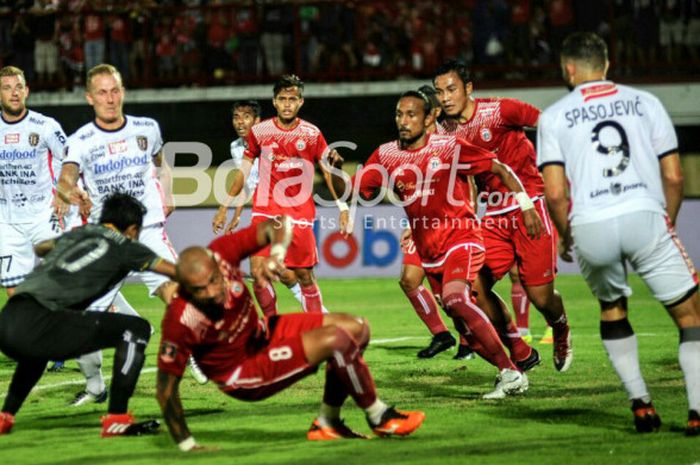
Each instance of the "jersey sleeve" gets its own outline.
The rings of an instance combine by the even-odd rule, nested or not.
[[[564,156],[557,138],[554,122],[551,119],[551,115],[544,111],[540,117],[537,132],[537,166],[541,172],[545,166],[552,164],[565,165]]]
[[[154,157],[159,154],[162,149],[163,145],[162,133],[160,127],[158,123],[154,121],[154,125],[153,130],[154,131],[153,138],[154,136],[153,145],[153,150],[151,155]]]
[[[179,378],[183,376],[191,352],[191,348],[189,342],[189,329],[179,322],[176,316],[181,314],[181,310],[186,303],[179,299],[175,299],[168,307],[161,324],[161,339],[159,347],[157,366],[160,371],[170,374]]]
[[[148,247],[140,243],[133,241],[127,241],[120,247],[119,255],[123,268],[130,271],[143,271],[152,269],[161,258]]]
[[[85,165],[83,149],[77,137],[70,137],[65,145],[63,153],[62,164],[71,163],[77,164],[81,173]]]
[[[377,149],[369,158],[365,164],[352,178],[351,182],[353,187],[353,191],[357,191],[362,198],[368,199],[372,197],[376,191],[384,185],[387,178],[381,174],[386,170],[381,164],[379,160],[379,152]]]
[[[236,143],[236,141],[232,141],[230,145],[230,153],[235,169],[241,169],[244,150],[244,148]]]
[[[66,135],[58,122],[54,120],[49,120],[50,123],[47,128],[46,140],[48,148],[51,154],[51,167],[53,171],[53,177],[55,181],[60,174],[61,166],[65,151],[66,139]]]
[[[492,152],[470,143],[463,139],[457,137],[456,141],[459,147],[459,158],[458,173],[462,175],[472,176],[491,171],[492,166],[492,162],[497,156]]]
[[[655,108],[649,113],[655,116],[650,118],[651,124],[651,135],[652,145],[658,158],[662,158],[667,155],[678,152],[678,142],[676,132],[671,120],[666,110],[661,102],[654,96],[652,101]]]
[[[501,100],[501,114],[506,125],[520,127],[536,127],[537,125],[540,114],[540,110],[534,106],[516,99],[505,98]]]
[[[328,148],[328,145],[326,140],[322,133],[319,131],[316,141],[316,150],[314,155],[316,162],[320,162],[324,157]]]
[[[260,144],[256,136],[254,131],[251,129],[248,134],[247,141],[248,142],[247,147],[244,152],[243,156],[252,159],[254,159],[260,156],[261,149]]]
[[[232,266],[238,267],[241,261],[262,248],[258,243],[257,238],[257,225],[253,225],[232,234],[228,234],[218,238],[209,244],[209,249],[217,254]]]

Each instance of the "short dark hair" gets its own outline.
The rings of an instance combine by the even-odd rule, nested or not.
[[[594,70],[603,70],[608,59],[608,52],[606,43],[597,34],[590,32],[577,32],[567,36],[562,45],[561,54],[561,59],[570,59],[576,61],[582,61],[588,63]]]
[[[433,77],[433,83],[435,82],[435,78],[442,75],[447,74],[451,72],[455,72],[465,85],[470,82],[471,82],[471,78],[467,64],[464,61],[456,59],[448,59],[441,64],[436,70]]]
[[[418,90],[410,90],[405,92],[401,95],[399,100],[407,97],[411,97],[416,98],[423,101],[425,115],[429,115],[432,111],[433,107],[430,98],[424,93]]]
[[[130,195],[123,193],[116,193],[109,196],[103,203],[100,219],[100,224],[113,224],[119,231],[124,232],[129,226],[134,225],[141,229],[143,222],[143,218],[147,211],[146,207],[139,201]]]
[[[437,92],[435,88],[429,85],[423,85],[417,90],[427,96],[430,101],[431,105],[433,109],[440,107],[440,103],[437,96]]]
[[[261,107],[259,103],[255,100],[241,100],[233,103],[232,109],[232,113],[239,109],[244,108],[249,108],[252,110],[255,117],[260,117],[261,111]]]
[[[293,87],[297,87],[299,90],[300,97],[303,93],[304,87],[304,83],[297,75],[292,74],[281,76],[278,81],[274,84],[273,91],[273,96],[277,96],[282,90]]]

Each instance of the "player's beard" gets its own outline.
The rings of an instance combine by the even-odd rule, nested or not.
[[[401,147],[404,148],[410,146],[418,140],[419,140],[422,135],[423,134],[418,134],[418,135],[411,137],[405,138],[407,137],[400,137],[399,139]]]
[[[18,117],[22,115],[26,108],[26,107],[22,105],[16,110],[14,110],[8,107],[2,107],[2,113],[12,117]]]

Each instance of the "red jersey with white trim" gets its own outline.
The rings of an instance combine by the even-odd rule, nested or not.
[[[529,197],[543,196],[544,185],[536,163],[536,152],[533,145],[526,136],[523,127],[536,127],[540,113],[540,109],[519,100],[507,98],[475,98],[475,111],[471,118],[463,123],[448,119],[442,122],[442,132],[459,136],[472,143],[495,153],[499,161],[509,166],[520,180]],[[502,182],[499,177],[490,172],[477,176],[479,187],[490,193],[501,192],[501,196],[489,196],[486,215],[502,213],[519,207],[513,194]]]
[[[159,370],[181,378],[189,356],[193,355],[202,371],[214,382],[223,385],[232,372],[245,358],[247,349],[250,343],[264,332],[251,296],[245,284],[239,267],[240,261],[260,248],[257,242],[257,226],[252,226],[235,233],[218,238],[209,245],[209,249],[214,252],[228,288],[226,302],[222,311],[222,317],[217,321],[212,321],[182,295],[176,295],[166,310],[162,323],[162,333],[158,361]]]
[[[371,197],[378,188],[385,187],[392,189],[403,203],[420,257],[424,263],[438,262],[454,245],[465,243],[483,244],[481,232],[474,210],[467,176],[483,173],[491,170],[494,154],[459,138],[450,135],[430,134],[424,147],[413,150],[402,150],[397,140],[382,145],[371,155],[366,164],[353,178],[353,185],[357,190],[356,179],[359,184],[359,192],[365,198]]]
[[[313,200],[313,182],[315,171],[315,164],[320,161],[327,149],[327,143],[318,127],[302,119],[297,120],[298,124],[293,129],[283,129],[277,123],[277,118],[270,118],[252,126],[248,136],[248,147],[243,155],[252,159],[259,158],[259,182],[254,196],[253,215],[272,216],[283,214],[289,215],[295,220],[311,223],[315,217],[315,206]]]

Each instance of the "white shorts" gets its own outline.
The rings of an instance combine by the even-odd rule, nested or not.
[[[164,223],[150,225],[143,228],[140,233],[139,242],[145,245],[161,257],[172,262],[177,261],[177,254],[166,233],[164,227]],[[152,272],[139,272],[129,275],[136,277],[144,284],[148,287],[150,296],[154,296],[157,289],[164,283],[170,280],[168,277]],[[91,311],[105,311],[110,309],[112,304],[124,281],[106,294],[92,303],[87,309]]]
[[[0,224],[0,287],[15,287],[21,283],[29,272],[33,270],[37,260],[33,248],[36,243],[56,237],[62,233],[58,220],[50,212],[35,223],[18,223],[12,224],[6,223]]]
[[[641,211],[598,222],[573,226],[572,230],[577,258],[583,275],[594,294],[600,301],[613,302],[624,296],[630,296],[632,292],[627,284],[625,263],[628,262],[646,283],[656,298],[665,305],[670,306],[680,301],[697,287],[698,281],[696,270],[666,216],[657,212]]]

